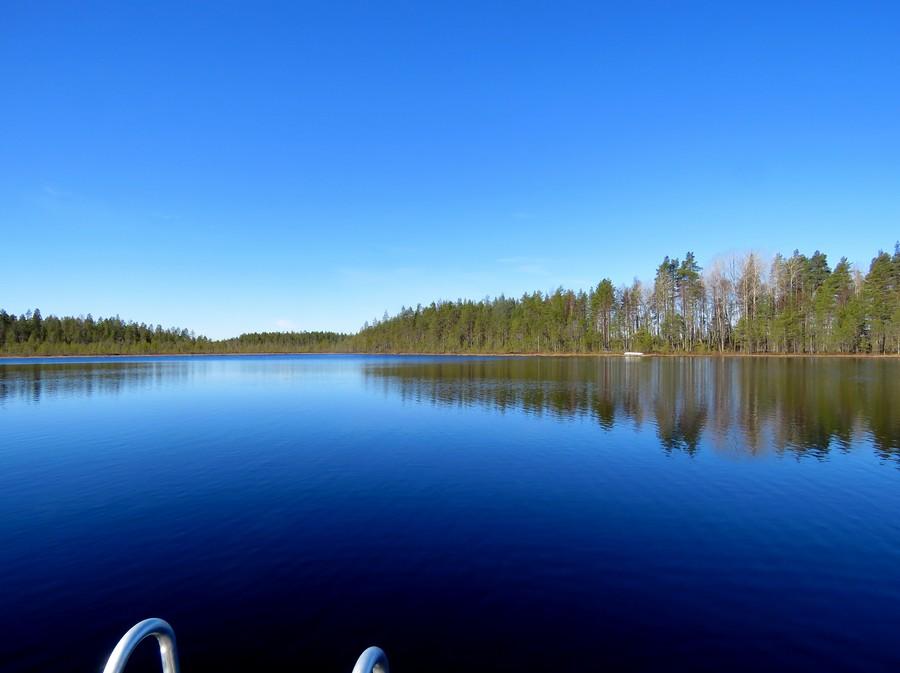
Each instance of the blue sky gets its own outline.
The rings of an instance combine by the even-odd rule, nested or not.
[[[864,267],[879,248],[890,249],[900,234],[900,8],[897,2],[515,3],[14,3],[5,3],[0,28],[0,306],[17,313],[38,305],[45,313],[110,315],[189,328],[216,337],[272,328],[356,330],[365,320],[418,302],[593,285],[605,275],[620,283],[649,278],[662,257],[693,250],[703,266],[725,253],[824,250],[833,262],[842,254]]]

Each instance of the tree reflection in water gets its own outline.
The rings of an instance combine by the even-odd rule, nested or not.
[[[896,413],[900,396],[900,361],[894,359],[741,357],[656,357],[637,360],[618,357],[516,358],[447,358],[374,362],[364,369],[368,383],[406,399],[443,405],[486,406],[503,412],[512,409],[559,418],[591,418],[606,430],[625,422],[640,427],[651,421],[664,451],[696,452],[704,439],[719,451],[733,451],[752,456],[769,450],[825,458],[831,450],[847,451],[868,437],[881,458],[900,459],[900,414]]]

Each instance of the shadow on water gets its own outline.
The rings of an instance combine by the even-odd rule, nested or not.
[[[753,456],[771,449],[783,453],[824,458],[833,450],[849,450],[856,440],[868,436],[882,459],[900,459],[900,416],[891,412],[900,396],[900,361],[824,358],[647,358],[640,360],[609,358],[524,358],[427,360],[372,364],[364,369],[368,383],[406,400],[451,406],[483,406],[502,412],[512,410],[564,419],[590,419],[607,431],[620,424],[654,424],[663,450],[696,453],[705,438],[718,450]]]

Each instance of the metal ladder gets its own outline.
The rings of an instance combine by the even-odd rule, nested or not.
[[[163,673],[180,673],[176,647],[174,630],[166,621],[156,618],[151,618],[142,621],[131,628],[120,640],[112,652],[104,668],[102,673],[123,673],[129,657],[140,642],[151,636],[156,637],[159,645],[162,668]],[[380,648],[372,646],[367,649],[361,654],[351,673],[389,673],[389,667],[386,655]]]

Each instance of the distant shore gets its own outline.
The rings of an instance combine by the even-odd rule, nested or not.
[[[130,354],[124,353],[104,354],[86,353],[76,354],[30,355],[0,354],[0,361],[15,359],[46,359],[113,358],[198,357],[304,356],[327,355],[337,356],[432,357],[462,358],[481,357],[514,358],[587,358],[626,357],[626,353],[618,352],[588,353],[563,353],[543,352],[509,353],[395,352],[311,352],[307,351],[287,352],[262,351],[256,352],[191,353],[152,353]],[[874,359],[893,359],[900,358],[900,354],[894,353],[875,354],[871,353],[746,353],[724,352],[690,353],[675,352],[671,353],[655,353],[650,352],[639,355],[628,354],[629,358],[668,358],[679,357],[702,358],[847,358]]]

